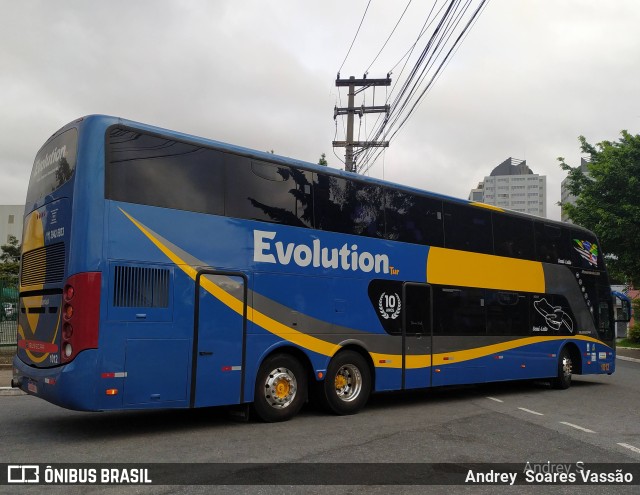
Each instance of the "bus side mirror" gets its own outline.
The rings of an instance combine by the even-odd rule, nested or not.
[[[614,321],[617,322],[624,322],[626,323],[630,321],[632,312],[630,303],[629,299],[623,298],[625,299],[617,297],[615,298],[621,302],[621,307],[617,313],[616,317]],[[613,307],[617,308],[617,304]]]

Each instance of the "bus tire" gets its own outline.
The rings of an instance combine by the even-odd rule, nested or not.
[[[557,373],[557,377],[551,380],[551,386],[555,389],[566,389],[570,387],[571,383],[571,376],[573,364],[572,362],[571,355],[565,347],[562,351],[558,360]]]
[[[347,350],[339,353],[332,359],[328,367],[321,393],[321,399],[325,408],[334,413],[340,415],[356,414],[367,403],[371,390],[371,372],[366,360],[357,352]]]
[[[293,356],[286,354],[276,354],[267,358],[261,365],[257,375],[253,408],[258,415],[264,422],[277,422],[289,420],[298,413],[306,400],[307,390],[307,375],[302,364]]]

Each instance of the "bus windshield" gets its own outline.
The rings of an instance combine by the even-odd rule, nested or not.
[[[27,203],[32,203],[56,190],[70,179],[75,169],[78,137],[77,129],[71,128],[49,140],[40,150],[35,159],[29,183],[27,195]]]

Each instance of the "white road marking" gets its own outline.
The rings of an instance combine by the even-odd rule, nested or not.
[[[528,409],[520,407],[517,408],[519,409],[532,414],[537,415],[543,416],[545,414],[538,412]]]
[[[636,453],[640,453],[640,448],[635,447],[635,446],[624,443],[619,443],[617,444],[628,449]]]
[[[595,433],[595,431],[567,422],[560,422],[560,423],[574,428],[588,433]]]
[[[496,398],[487,396],[486,398],[496,402],[502,403],[505,401]]]

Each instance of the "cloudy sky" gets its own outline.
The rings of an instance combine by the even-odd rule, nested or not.
[[[286,0],[111,0],[105,3],[82,0],[4,0],[0,28],[0,204],[23,204],[33,158],[41,145],[57,129],[83,114],[104,113],[314,162],[325,152],[331,167],[343,167],[330,145],[336,134],[333,106],[347,103],[345,90],[339,95],[333,84],[369,0],[325,0],[314,2]],[[580,163],[579,134],[594,142],[617,139],[622,129],[640,133],[640,34],[640,1],[633,0],[491,0],[441,76],[383,156],[368,172],[373,176],[463,198],[494,166],[509,157],[525,159],[534,172],[548,177],[548,217],[559,220],[560,183],[564,176],[555,159],[563,155],[571,165]],[[363,76],[408,2],[372,0],[359,34],[341,72],[342,77]],[[369,77],[384,77],[413,43],[435,0],[413,0],[391,40],[369,71]],[[366,104],[384,104],[383,89],[373,102],[373,92],[366,92]],[[342,119],[338,119],[338,139],[344,139]],[[374,119],[362,124],[371,128]],[[335,150],[342,159],[345,150]]]

